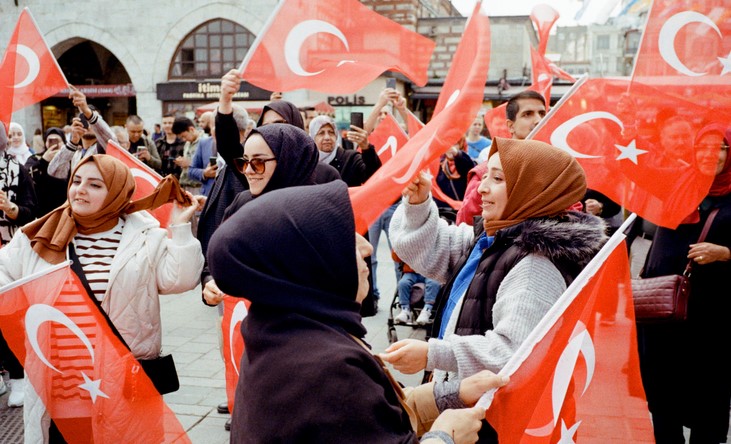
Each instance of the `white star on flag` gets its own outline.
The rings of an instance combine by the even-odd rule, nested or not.
[[[84,390],[88,391],[91,397],[93,403],[96,401],[97,397],[103,397],[108,399],[110,397],[100,390],[101,380],[96,380],[92,381],[84,372],[81,372],[83,379],[84,377],[85,382],[84,384],[80,384],[79,387]]]
[[[576,444],[574,437],[577,431],[581,421],[579,421],[572,426],[571,428],[567,428],[565,423],[562,419],[561,424],[561,436],[557,444]]]
[[[623,146],[615,143],[615,146],[621,153],[615,160],[630,159],[634,164],[638,164],[637,158],[639,155],[647,153],[649,151],[639,149],[636,147],[636,143],[634,139],[627,145]]]
[[[718,57],[718,59],[722,65],[723,67],[722,72],[721,70],[720,76],[722,76],[727,73],[731,72],[731,53],[728,54],[730,55],[725,58],[721,57]]]

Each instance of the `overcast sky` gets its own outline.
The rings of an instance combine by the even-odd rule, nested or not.
[[[581,9],[583,2],[578,0],[483,0],[483,7],[489,15],[530,15],[533,6],[543,3],[549,5],[559,12],[560,16],[555,26],[569,26],[577,24],[574,18],[577,12]],[[589,4],[581,20],[581,24],[591,23],[597,20],[594,19],[603,13],[602,9],[613,8],[620,0],[603,0],[599,1],[595,0]],[[475,0],[452,0],[452,2],[459,11],[464,15],[470,15],[475,4]],[[608,14],[604,11],[604,15]]]

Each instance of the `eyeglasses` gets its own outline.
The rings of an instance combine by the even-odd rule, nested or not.
[[[257,174],[261,174],[265,172],[266,168],[266,162],[273,161],[277,158],[269,158],[265,159],[259,158],[248,159],[241,157],[233,159],[235,165],[238,171],[243,174],[248,166],[250,165],[253,171]]]

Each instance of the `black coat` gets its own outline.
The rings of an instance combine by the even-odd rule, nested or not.
[[[728,374],[727,351],[731,345],[731,326],[728,320],[731,307],[727,280],[731,273],[731,261],[718,261],[706,264],[693,263],[687,322],[659,325],[638,325],[638,344],[642,377],[650,411],[654,414],[677,413],[686,425],[694,425],[716,434],[715,442],[725,442],[729,424],[729,404],[731,400],[731,379]],[[681,273],[685,267],[690,244],[696,243],[711,207],[720,208],[704,241],[731,249],[731,194],[704,201],[700,222],[695,224],[681,224],[675,230],[658,226],[641,276],[648,277]],[[690,387],[678,386],[678,372],[693,367],[702,374]]]
[[[242,332],[246,345],[242,359],[232,419],[231,442],[236,443],[413,443],[417,441],[408,417],[385,373],[373,356],[353,339],[365,336],[356,298],[359,280],[355,248],[355,221],[346,186],[339,180],[328,184],[290,187],[263,194],[244,206],[223,223],[211,240],[208,255],[212,273],[221,290],[233,296],[246,297],[251,303],[248,315],[242,323]]]

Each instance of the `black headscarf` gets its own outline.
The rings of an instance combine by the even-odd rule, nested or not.
[[[50,134],[54,134],[59,136],[64,144],[66,143],[66,136],[62,129],[57,127],[50,127],[45,131],[43,139],[45,143]]]
[[[267,110],[272,110],[278,114],[289,124],[304,130],[305,128],[302,116],[298,108],[290,102],[282,100],[276,100],[278,101],[273,101],[263,107],[262,112],[257,122],[257,127],[262,126],[263,117]]]
[[[318,150],[314,141],[304,130],[288,124],[270,124],[262,127],[253,129],[247,138],[254,134],[260,134],[264,139],[277,159],[276,169],[261,194],[277,189],[294,186],[314,184],[314,172],[319,160]]]
[[[360,304],[355,301],[358,285],[358,276],[356,260],[354,218],[346,184],[340,180],[325,184],[295,187],[273,191],[251,201],[230,217],[214,232],[209,244],[207,258],[211,273],[219,288],[228,295],[248,298],[252,303],[252,313],[256,305],[307,316],[362,338],[365,334],[360,315]]]

